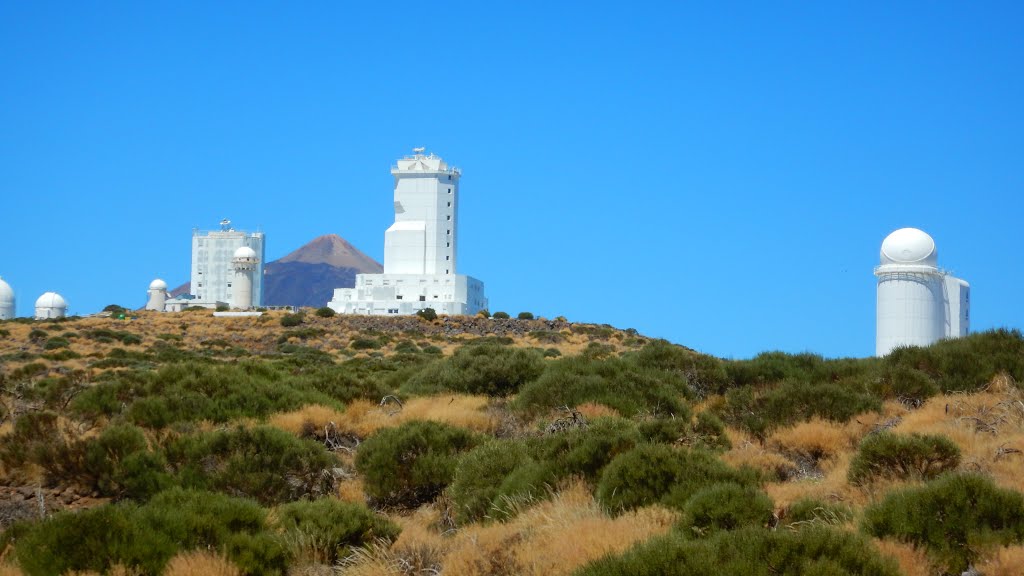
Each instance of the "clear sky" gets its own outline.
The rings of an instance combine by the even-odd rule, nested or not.
[[[973,328],[1024,327],[1022,233],[1024,166],[1024,6],[1018,2],[503,2],[213,2],[0,2],[0,274],[17,291],[19,315],[29,315],[36,296],[49,289],[65,295],[72,313],[91,313],[110,303],[142,306],[149,281],[160,276],[173,286],[188,280],[191,228],[212,229],[225,216],[241,228],[266,232],[268,260],[278,258],[323,233],[337,233],[374,258],[383,257],[383,233],[392,220],[390,164],[422,145],[462,169],[459,271],[483,279],[493,309],[631,327],[718,356],[743,358],[768,349],[863,357],[874,353],[875,267],[882,238],[898,227],[926,229],[938,243],[940,263],[972,283]]]

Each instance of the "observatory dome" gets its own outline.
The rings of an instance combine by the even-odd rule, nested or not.
[[[35,308],[47,308],[66,309],[66,302],[62,296],[54,292],[46,292],[38,298],[35,304]]]
[[[15,298],[13,289],[0,277],[0,307],[7,305],[13,305]]]
[[[893,232],[885,238],[881,246],[880,257],[881,264],[904,264],[924,266],[937,266],[937,251],[935,243],[931,236],[917,228],[903,228]]]
[[[244,258],[255,259],[257,256],[255,251],[251,248],[247,246],[242,246],[235,251],[233,255],[234,258]]]
[[[167,286],[166,282],[161,279],[157,278],[152,281],[149,286],[149,290],[166,290]]]

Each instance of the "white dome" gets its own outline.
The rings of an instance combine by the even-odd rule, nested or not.
[[[0,305],[7,304],[13,304],[15,297],[13,289],[0,277]]]
[[[65,309],[67,305],[63,297],[54,292],[46,292],[38,298],[35,304],[35,308],[50,308]]]
[[[885,238],[882,244],[880,254],[881,264],[906,264],[930,266],[937,266],[937,251],[935,243],[931,236],[917,228],[903,228],[893,232]]]
[[[247,246],[242,246],[235,251],[233,255],[234,258],[244,258],[255,259],[257,256],[255,251],[251,248]]]
[[[167,286],[166,282],[161,279],[157,278],[152,281],[149,286],[149,290],[166,290]]]

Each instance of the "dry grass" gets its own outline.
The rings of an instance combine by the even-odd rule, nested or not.
[[[1024,574],[1024,546],[1019,546],[1004,547],[1000,548],[995,551],[987,558],[976,566],[985,576],[1019,576]]]
[[[907,576],[932,576],[936,573],[929,558],[924,550],[915,548],[911,545],[891,540],[879,540],[875,539],[874,544],[883,555],[894,558],[898,563],[901,573]]]
[[[179,553],[170,560],[163,572],[164,576],[240,576],[241,571],[224,556],[213,551],[201,550]]]
[[[0,576],[24,576],[20,569],[16,566],[7,564],[2,564],[0,567]]]
[[[337,423],[346,418],[341,411],[322,405],[308,405],[290,412],[274,414],[267,420],[270,426],[276,427],[295,435],[300,435],[310,426],[321,431],[331,422]]]
[[[605,405],[591,402],[587,402],[577,406],[576,410],[580,412],[583,416],[589,419],[601,417],[620,416],[618,411]]]
[[[780,452],[799,456],[816,462],[823,459],[830,459],[842,452],[852,449],[859,439],[858,430],[848,425],[815,418],[809,421],[799,423],[790,427],[778,430],[768,439],[767,444]]]
[[[362,478],[349,478],[338,483],[337,494],[339,499],[343,501],[357,503],[366,503],[366,495]]]
[[[548,500],[523,509],[507,523],[471,524],[449,537],[437,532],[438,512],[430,507],[422,509],[412,517],[400,520],[403,530],[398,540],[389,548],[379,545],[363,549],[352,558],[342,570],[342,574],[363,576],[422,573],[430,569],[466,576],[505,574],[531,576],[568,574],[580,566],[606,554],[622,551],[637,542],[668,531],[677,518],[675,513],[659,508],[641,509],[612,519],[606,514],[583,483],[577,482],[567,486]]]
[[[410,420],[427,420],[446,423],[480,432],[491,433],[498,425],[498,418],[486,411],[488,400],[486,396],[450,395],[411,398],[402,406],[390,403],[383,406],[364,400],[358,400],[351,403],[336,423],[339,430],[364,438],[383,428],[397,426]]]

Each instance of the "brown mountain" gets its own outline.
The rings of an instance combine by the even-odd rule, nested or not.
[[[317,238],[280,259],[267,263],[264,268],[263,304],[270,306],[286,305],[319,307],[324,306],[332,297],[334,288],[353,287],[356,273],[382,273],[383,266],[360,251],[338,235],[328,234]],[[189,282],[172,290],[172,294],[189,293]]]

